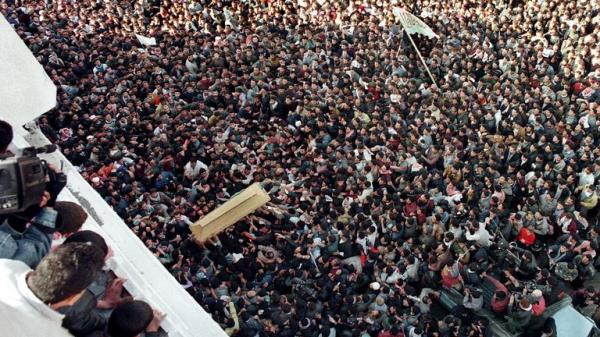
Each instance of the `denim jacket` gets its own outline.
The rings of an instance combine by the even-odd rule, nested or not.
[[[52,239],[52,234],[43,233],[35,224],[31,226],[23,233],[16,231],[9,226],[6,220],[0,226],[0,258],[3,258],[21,261],[25,263],[31,268],[35,268],[40,261],[50,250]],[[55,227],[57,216],[57,211],[52,208],[46,208],[40,210],[35,218],[35,222],[43,225],[47,227]]]

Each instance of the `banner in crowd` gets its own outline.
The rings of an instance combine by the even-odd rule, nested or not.
[[[156,43],[156,39],[154,37],[150,38],[142,35],[136,34],[135,34],[138,40],[142,45],[147,46],[154,46],[158,43]]]
[[[399,19],[403,27],[408,34],[421,34],[430,38],[438,38],[437,34],[435,34],[431,28],[416,16],[400,8],[397,7],[393,9],[394,16]]]

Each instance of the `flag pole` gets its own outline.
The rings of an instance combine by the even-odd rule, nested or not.
[[[439,89],[435,80],[430,71],[421,54],[415,43],[412,38],[410,33],[408,33],[405,27],[403,22],[401,20],[401,23],[403,27],[406,34],[407,34],[409,39],[419,58],[426,70],[433,84]]]

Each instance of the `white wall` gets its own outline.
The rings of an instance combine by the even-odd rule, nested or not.
[[[15,125],[22,125],[38,117],[52,108],[56,105],[56,87],[49,77],[25,44],[2,15],[0,13],[0,119],[6,120]]]

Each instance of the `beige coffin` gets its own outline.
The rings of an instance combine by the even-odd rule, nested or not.
[[[219,233],[231,225],[235,223],[270,201],[270,197],[264,190],[259,183],[255,183],[236,195],[201,219],[194,224],[190,226],[191,231],[198,242],[203,242]]]

